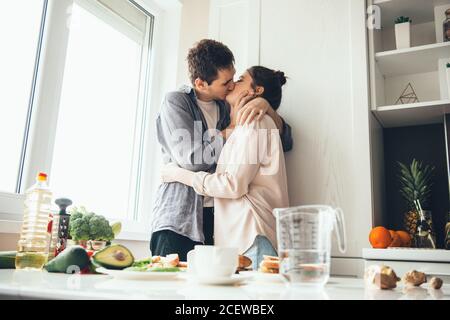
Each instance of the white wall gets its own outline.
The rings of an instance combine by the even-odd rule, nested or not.
[[[189,84],[190,82],[188,74],[188,68],[186,59],[188,51],[193,45],[193,44],[202,39],[208,38],[209,22],[209,12],[210,0],[183,0],[183,7],[181,17],[181,30],[178,55],[178,66],[177,85]]]
[[[0,251],[12,251],[16,250],[16,246],[19,239],[19,234],[17,233],[0,233]]]

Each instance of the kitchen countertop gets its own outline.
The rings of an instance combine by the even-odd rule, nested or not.
[[[155,281],[117,280],[107,275],[77,275],[59,274],[35,271],[0,270],[0,299],[10,298],[21,299],[116,299],[189,300],[270,300],[305,299],[314,300],[318,299],[347,300],[379,299],[384,300],[401,300],[418,299],[423,300],[450,299],[450,285],[445,283],[441,290],[428,290],[428,285],[426,284],[419,288],[414,288],[403,294],[403,285],[399,283],[395,290],[365,289],[363,279],[345,278],[331,278],[323,290],[317,291],[310,289],[290,289],[281,282],[261,282],[261,280],[251,280],[241,286],[205,286],[181,279],[170,281]]]

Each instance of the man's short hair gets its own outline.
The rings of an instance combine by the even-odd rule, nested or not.
[[[195,80],[198,78],[210,84],[218,78],[218,70],[227,69],[233,66],[235,61],[233,54],[229,48],[223,44],[217,41],[208,39],[204,39],[196,43],[194,47],[190,49],[187,58],[191,82],[194,84]]]

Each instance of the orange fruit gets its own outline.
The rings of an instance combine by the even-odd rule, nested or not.
[[[391,243],[393,239],[392,238],[391,234],[388,229],[387,229],[383,227],[379,226],[372,229],[369,235],[369,240],[373,248],[387,248]]]
[[[404,247],[410,247],[411,245],[411,237],[409,233],[405,231],[396,231],[397,235],[401,238],[403,246]]]
[[[403,246],[403,242],[401,237],[397,234],[397,232],[393,230],[389,230],[390,233],[392,238],[392,242],[390,243],[389,247],[401,247]]]

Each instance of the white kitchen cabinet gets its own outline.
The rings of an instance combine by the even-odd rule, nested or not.
[[[347,263],[362,266],[361,259],[362,249],[369,246],[368,235],[372,225],[372,187],[370,141],[370,117],[368,93],[367,45],[365,21],[365,0],[359,0],[228,0],[218,0],[211,3],[210,29],[213,37],[227,44],[235,53],[238,70],[257,64],[284,71],[289,78],[284,90],[284,97],[279,112],[293,128],[294,149],[286,155],[289,184],[290,205],[325,204],[343,208],[345,214],[347,234],[347,252],[341,255],[334,245],[332,255],[340,261],[332,271],[336,274],[361,275],[360,268],[346,267]],[[260,22],[255,26],[252,21]]]
[[[236,58],[236,62],[235,66],[238,74],[243,73],[248,66],[259,64],[259,53],[260,17],[261,0],[210,0],[209,32],[210,38],[219,40],[227,45],[232,51]]]

